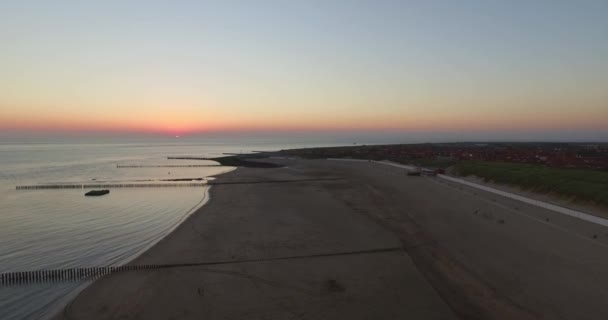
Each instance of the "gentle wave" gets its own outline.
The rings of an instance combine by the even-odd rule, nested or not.
[[[133,168],[117,168],[117,164],[187,164],[193,161],[174,160],[169,162],[164,155],[170,154],[171,150],[159,151],[153,148],[155,155],[133,155],[133,150],[125,148],[109,149],[95,146],[90,149],[70,151],[68,147],[36,146],[28,153],[28,148],[11,146],[8,151],[0,146],[2,171],[0,177],[0,272],[95,266],[113,266],[125,264],[156,243],[174,229],[191,213],[205,202],[209,186],[186,188],[112,188],[110,194],[99,197],[84,197],[85,189],[33,190],[15,190],[16,185],[29,184],[68,183],[110,181],[133,182],[140,180],[178,179],[207,177],[231,170],[227,167],[181,167],[173,168],[155,167]],[[55,283],[0,288],[0,319],[35,319],[48,317],[87,283]],[[138,153],[146,148],[137,148]],[[44,157],[50,157],[47,164]],[[195,161],[199,164],[207,161]]]

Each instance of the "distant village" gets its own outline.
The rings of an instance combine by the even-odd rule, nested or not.
[[[456,143],[436,144],[431,144],[375,145],[303,149],[288,151],[289,154],[306,156],[312,158],[325,158],[329,157],[352,158],[379,160],[385,159],[405,163],[425,161],[428,165],[461,161],[490,161],[535,164],[544,165],[552,167],[573,168],[601,170],[608,170],[608,144],[584,143]]]

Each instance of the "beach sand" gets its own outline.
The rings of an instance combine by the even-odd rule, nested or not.
[[[432,178],[406,176],[405,170],[376,164],[319,160],[267,160],[287,164],[284,168],[244,168],[219,176],[210,193],[211,201],[192,215],[172,233],[131,264],[202,264],[113,274],[100,279],[79,294],[56,319],[455,319],[608,319],[608,254],[608,229],[472,189]]]

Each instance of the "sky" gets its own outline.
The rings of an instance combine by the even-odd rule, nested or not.
[[[358,1],[354,0],[296,1],[49,1],[0,1],[0,134],[105,133],[151,133],[165,135],[190,135],[223,132],[248,134],[258,132],[292,135],[316,133],[415,135],[421,139],[450,141],[459,136],[469,140],[569,140],[608,141],[608,1],[490,1]]]

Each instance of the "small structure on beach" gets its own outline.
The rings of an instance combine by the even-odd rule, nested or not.
[[[437,174],[436,170],[424,168],[422,168],[421,171],[421,175],[424,176],[436,176]]]

